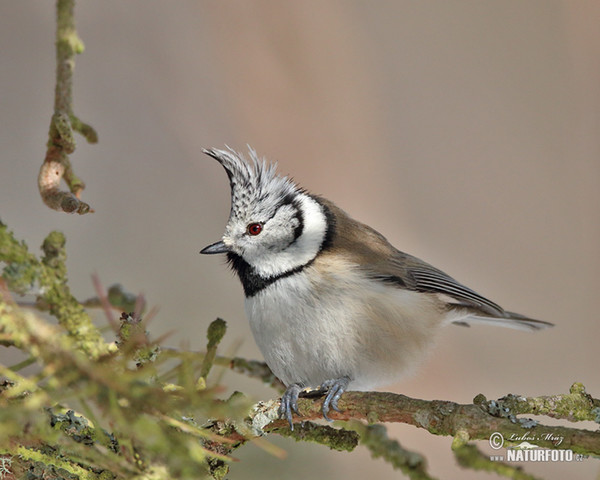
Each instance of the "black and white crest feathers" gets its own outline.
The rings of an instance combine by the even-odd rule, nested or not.
[[[229,178],[231,190],[231,218],[239,218],[253,206],[259,204],[269,197],[284,199],[296,194],[301,190],[287,176],[281,176],[276,173],[276,163],[270,164],[264,159],[259,158],[256,152],[249,147],[250,162],[246,160],[244,156],[229,147],[225,150],[219,149],[204,149],[203,152],[217,160],[226,171]]]

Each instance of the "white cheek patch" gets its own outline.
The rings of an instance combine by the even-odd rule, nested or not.
[[[274,216],[265,223],[263,237],[257,239],[264,245],[269,245],[269,250],[274,253],[280,252],[289,247],[294,240],[294,232],[299,223],[297,216],[296,208],[291,205],[285,205],[280,207]]]
[[[304,223],[302,233],[297,239],[286,248],[279,252],[267,251],[257,252],[253,255],[245,255],[244,259],[252,266],[259,275],[265,278],[277,276],[306,265],[314,259],[319,251],[324,239],[327,229],[327,223],[325,214],[321,205],[306,194],[300,194],[296,197]],[[297,226],[293,224],[292,230]]]

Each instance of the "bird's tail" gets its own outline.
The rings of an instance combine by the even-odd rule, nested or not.
[[[494,316],[490,316],[471,314],[456,320],[452,321],[452,323],[465,326],[476,325],[487,325],[504,327],[524,331],[536,331],[545,329],[554,326],[554,324],[544,321],[533,319],[517,313],[511,312],[505,312],[505,317]]]

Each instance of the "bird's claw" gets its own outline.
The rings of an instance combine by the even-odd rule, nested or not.
[[[282,396],[280,406],[278,411],[280,418],[287,420],[292,431],[293,427],[292,413],[299,414],[297,402],[300,395],[305,396],[314,396],[316,393],[322,395],[326,393],[322,408],[323,417],[328,421],[333,421],[327,416],[331,409],[339,412],[338,403],[341,396],[345,391],[350,381],[350,377],[343,377],[336,379],[328,380],[322,383],[318,389],[310,389],[304,390],[302,384],[293,384],[288,387]]]
[[[282,396],[280,406],[278,411],[280,418],[286,419],[290,425],[290,429],[293,430],[292,412],[299,414],[297,402],[301,391],[303,387],[299,384],[291,384],[286,390]]]
[[[338,402],[348,385],[350,380],[348,377],[341,377],[341,378],[325,381],[320,387],[328,389],[328,392],[322,406],[322,411],[324,418],[328,421],[333,421],[327,416],[331,408],[339,413]]]

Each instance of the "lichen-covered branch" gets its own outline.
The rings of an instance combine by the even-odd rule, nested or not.
[[[471,404],[461,404],[447,401],[414,399],[400,394],[377,392],[346,392],[339,403],[340,412],[331,412],[331,418],[335,420],[364,420],[370,422],[401,422],[425,429],[434,434],[439,435],[455,436],[460,432],[466,432],[470,440],[489,440],[492,433],[499,432],[507,439],[520,436],[529,431],[536,435],[538,446],[551,449],[558,448],[554,438],[561,437],[560,447],[584,455],[600,455],[600,431],[595,431],[557,426],[547,426],[539,424],[524,424],[508,416],[497,416],[493,407],[497,402],[481,402],[481,396],[476,397],[477,403]],[[558,395],[553,397],[560,408],[566,402],[577,406],[570,417],[574,420],[583,419],[595,419],[595,412],[600,401],[589,396],[580,384],[575,384],[568,396]],[[301,415],[296,420],[311,420],[321,418],[322,400],[300,399],[298,404]],[[531,406],[541,401],[537,398],[530,398],[520,397]],[[278,418],[271,423],[270,427],[280,426],[286,423]]]
[[[531,397],[526,397],[511,394],[501,398],[496,402],[488,402],[491,408],[496,408],[498,412],[507,411],[514,415],[524,414],[533,415],[544,415],[552,418],[563,419],[573,422],[580,421],[594,421],[600,424],[600,401],[587,394],[584,386],[580,383],[573,383],[568,394],[561,394],[549,396]],[[476,397],[475,402],[481,404],[486,402],[485,397]]]
[[[68,335],[74,340],[77,348],[95,358],[105,354],[109,352],[109,347],[102,337],[99,331],[93,324],[89,316],[77,300],[73,297],[67,284],[65,238],[62,233],[55,231],[50,233],[43,242],[42,249],[44,254],[40,260],[28,251],[27,245],[23,241],[18,241],[5,225],[0,222],[0,261],[6,264],[2,273],[2,277],[11,290],[20,294],[35,293],[37,297],[37,302],[40,307],[49,310],[51,314],[55,316]],[[19,331],[17,327],[14,332],[16,342]]]
[[[235,372],[245,376],[259,380],[264,384],[272,388],[279,393],[285,392],[285,386],[273,373],[265,362],[261,361],[247,359],[240,357],[228,357],[216,355],[214,359],[214,365],[228,368]],[[163,348],[163,357],[180,358],[183,356],[191,356],[197,359],[201,364],[204,360],[204,353],[198,352],[183,352],[180,350],[169,348]]]
[[[80,200],[81,191],[85,188],[85,183],[74,174],[69,157],[74,151],[76,146],[74,132],[78,132],[90,143],[97,143],[97,135],[93,128],[76,117],[73,112],[72,89],[72,81],[76,54],[83,52],[84,47],[75,29],[74,12],[75,0],[57,0],[56,60],[57,64],[54,110],[50,124],[46,155],[38,176],[38,187],[43,201],[50,208],[70,213],[84,214],[93,211],[88,204]],[[60,190],[60,183],[63,178],[69,188],[69,192]]]
[[[459,431],[455,436],[452,443],[452,449],[458,464],[465,468],[480,471],[493,472],[499,475],[516,480],[536,480],[538,478],[524,471],[521,467],[512,465],[499,461],[491,461],[489,455],[485,455],[478,449],[476,445],[469,443],[469,434],[465,431]]]
[[[338,451],[353,451],[359,443],[360,435],[354,431],[342,428],[338,429],[327,425],[319,425],[309,421],[300,423],[292,432],[288,425],[281,427],[275,427],[267,429],[269,433],[276,433],[285,437],[291,438],[297,441],[306,441],[321,444],[329,447],[330,449]]]
[[[225,452],[232,439],[214,434],[194,418],[226,418],[241,422],[249,407],[249,401],[239,397],[225,403],[215,397],[215,391],[208,389],[199,392],[195,387],[192,374],[183,360],[180,364],[182,384],[167,385],[157,382],[153,369],[130,367],[138,350],[127,348],[119,349],[109,356],[93,358],[78,351],[72,339],[60,335],[56,327],[13,305],[0,301],[0,332],[7,332],[16,339],[15,344],[27,354],[35,357],[41,369],[33,375],[21,375],[5,367],[0,368],[0,375],[8,378],[0,390],[0,455],[11,455],[15,469],[26,464],[31,469],[40,468],[40,478],[51,473],[56,478],[71,478],[55,472],[63,471],[84,478],[97,479],[116,478],[144,478],[149,471],[163,472],[162,478],[199,478],[202,471],[209,472],[208,459],[221,462],[229,460]],[[94,416],[94,410],[101,412],[100,420]],[[48,406],[63,405],[60,409]]]
[[[382,457],[386,461],[391,464],[394,469],[400,470],[412,480],[432,480],[433,478],[428,474],[426,469],[427,465],[424,457],[418,453],[407,450],[400,445],[397,441],[389,438],[387,434],[387,430],[385,426],[381,424],[368,425],[358,421],[350,421],[349,424],[352,429],[359,433],[361,443],[368,448],[374,458]]]
[[[285,386],[273,373],[265,362],[250,360],[238,357],[231,358],[217,357],[215,360],[215,364],[225,366],[236,372],[252,378],[258,379],[278,392],[282,394],[285,390]]]

